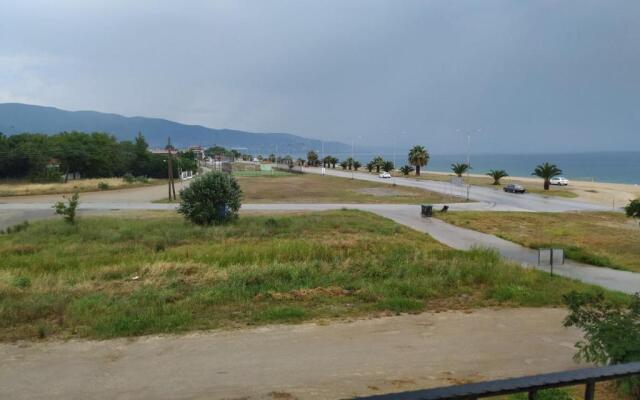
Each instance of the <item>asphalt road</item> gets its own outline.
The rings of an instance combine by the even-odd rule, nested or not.
[[[612,209],[603,206],[574,200],[533,194],[513,194],[489,188],[470,185],[469,190],[469,198],[475,201],[487,203],[517,211],[552,212],[579,211],[608,211]],[[348,178],[354,177],[354,179],[394,184],[401,186],[420,188],[444,194],[450,194],[466,196],[466,188],[453,185],[449,182],[445,182],[396,177],[389,179],[382,179],[375,175],[358,172],[354,173],[333,169],[325,169],[326,175]],[[306,173],[321,174],[321,168],[305,168]]]

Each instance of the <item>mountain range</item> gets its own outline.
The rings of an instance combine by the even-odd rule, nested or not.
[[[319,152],[324,144],[324,153],[348,153],[350,146],[337,142],[326,142],[286,133],[257,133],[228,129],[215,129],[197,125],[189,125],[158,118],[137,117],[127,117],[116,114],[91,111],[67,111],[52,107],[14,103],[0,103],[0,132],[9,135],[26,132],[33,133],[55,134],[63,131],[106,132],[114,135],[120,140],[132,140],[140,131],[152,147],[160,148],[166,146],[169,136],[173,145],[179,148],[198,145],[206,147],[217,145],[255,154],[281,153],[296,154],[303,154],[312,149]]]

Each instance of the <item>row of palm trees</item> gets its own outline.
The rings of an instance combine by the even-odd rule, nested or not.
[[[550,190],[550,182],[553,177],[559,176],[562,174],[562,170],[555,165],[547,162],[536,166],[532,175],[540,177],[544,180],[544,190]],[[501,169],[492,169],[485,174],[494,179],[493,185],[500,185],[500,181],[501,179],[509,176],[505,170]],[[457,163],[451,165],[453,171],[459,178],[471,168],[467,163]]]

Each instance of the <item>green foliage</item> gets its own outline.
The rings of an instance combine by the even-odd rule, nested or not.
[[[629,205],[625,206],[625,210],[626,214],[628,217],[640,219],[640,199],[635,199],[631,201],[627,204]]]
[[[182,214],[193,223],[200,225],[222,224],[237,218],[238,212],[241,205],[242,193],[239,185],[236,180],[232,175],[220,172],[209,172],[193,180],[189,186],[180,192],[181,200],[178,212]]]
[[[79,204],[79,194],[80,193],[76,192],[67,200],[67,204],[61,201],[55,203],[53,207],[57,215],[63,215],[64,218],[68,223],[73,224],[75,223],[76,211]]]
[[[384,161],[384,162],[382,165],[382,170],[386,172],[390,172],[393,171],[394,167],[394,165],[392,161]]]
[[[465,163],[454,163],[450,165],[452,170],[458,177],[460,177],[469,170],[472,168],[467,164]]]
[[[555,164],[550,164],[546,162],[537,166],[532,174],[541,178],[544,180],[544,190],[549,190],[550,186],[550,179],[554,177],[562,174],[562,170],[558,168]]]
[[[353,167],[355,171],[356,169],[356,171],[362,166],[361,162],[357,161],[359,160],[354,160],[353,163]]]
[[[14,234],[22,231],[27,229],[29,226],[29,222],[25,220],[21,223],[11,226],[7,227],[4,231],[0,231],[0,233],[9,235],[10,234]]]
[[[98,185],[98,189],[102,191],[110,189],[108,183],[104,182],[99,182]]]
[[[307,162],[309,166],[316,166],[318,163],[318,154],[314,151],[312,150],[307,153]]]
[[[401,173],[406,176],[410,174],[414,169],[412,166],[406,165],[402,167],[401,166],[400,171]]]
[[[346,161],[342,161],[340,164],[341,168],[344,170],[345,170],[349,167],[349,163]]]
[[[379,173],[384,164],[384,160],[381,156],[377,156],[373,158],[371,162],[373,167],[376,169],[376,173]]]
[[[496,170],[492,169],[485,175],[492,177],[494,180],[493,185],[500,185],[500,180],[505,177],[509,176],[507,172],[504,170]]]
[[[565,320],[564,325],[569,327],[574,326],[584,330],[584,339],[575,344],[578,349],[576,358],[587,362],[606,365],[640,361],[640,292],[635,294],[629,304],[612,303],[601,294],[571,292],[563,297],[565,303],[571,312]],[[624,380],[624,387],[636,396],[640,396],[640,379]]]
[[[415,167],[416,175],[419,176],[421,167],[426,166],[430,158],[430,156],[425,147],[420,145],[417,145],[410,149],[408,155],[408,159],[409,163]]]
[[[31,280],[28,276],[24,276],[20,275],[15,277],[14,278],[12,282],[12,286],[23,289],[28,287],[31,286]]]

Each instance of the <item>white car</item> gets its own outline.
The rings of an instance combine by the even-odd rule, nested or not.
[[[383,172],[379,174],[379,178],[391,178],[391,176],[389,172]]]
[[[567,186],[569,183],[568,179],[567,179],[563,177],[554,177],[550,179],[550,184],[555,185],[563,186]]]

